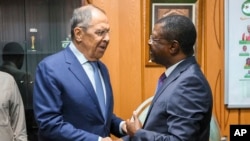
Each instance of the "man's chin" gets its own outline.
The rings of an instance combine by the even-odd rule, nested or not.
[[[158,63],[154,61],[156,60],[155,59],[151,57],[149,61],[149,62]]]
[[[161,63],[153,58],[150,58],[149,62],[152,63],[158,64],[159,65],[163,65]]]

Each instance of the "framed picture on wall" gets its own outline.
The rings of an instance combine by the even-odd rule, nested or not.
[[[149,14],[151,18],[150,17],[149,33],[151,33],[153,26],[154,25],[156,21],[165,16],[178,14],[179,15],[183,15],[189,18],[193,21],[194,24],[196,24],[196,4],[198,4],[193,2],[191,3],[166,3],[152,2],[150,7],[151,11]],[[162,66],[155,63],[150,60],[150,54],[149,49],[147,46],[145,53],[146,66],[151,67],[160,67]]]
[[[250,8],[249,10],[250,4],[250,0],[225,0],[225,48],[224,46],[225,52],[225,97],[224,102],[225,100],[225,105],[229,108],[250,108],[250,49]]]
[[[157,20],[163,17],[170,15],[183,15],[190,18],[195,24],[195,4],[193,3],[152,3],[152,25],[154,25]]]

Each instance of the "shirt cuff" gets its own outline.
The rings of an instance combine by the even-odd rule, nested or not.
[[[126,134],[122,129],[122,125],[125,124],[125,121],[122,121],[119,126],[119,132],[124,135],[126,135]]]

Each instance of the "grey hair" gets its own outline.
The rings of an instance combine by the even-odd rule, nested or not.
[[[78,8],[74,10],[72,17],[70,21],[71,27],[71,38],[74,39],[74,28],[76,27],[80,27],[84,29],[82,30],[86,30],[90,25],[91,20],[92,22],[92,10],[98,10],[104,13],[105,15],[105,11],[91,4],[89,4],[89,5],[81,7]]]

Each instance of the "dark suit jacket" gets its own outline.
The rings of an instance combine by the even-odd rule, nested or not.
[[[68,46],[67,48],[53,55],[46,58],[40,62],[37,68],[34,89],[34,111],[40,130],[40,140],[47,141],[97,141],[99,136],[105,137],[110,135],[112,133],[120,138],[119,125],[122,120],[113,114],[113,97],[108,70],[104,64],[99,61],[100,70],[104,79],[106,91],[106,109],[107,113],[105,119],[102,115],[94,89],[86,73],[77,59]]]
[[[161,88],[156,92],[144,124],[143,128],[137,131],[134,137],[130,138],[128,136],[124,137],[125,141],[129,140],[136,141],[209,141],[210,122],[212,111],[212,95],[210,87],[208,83],[196,61],[194,57],[189,57],[178,65],[168,77]]]

